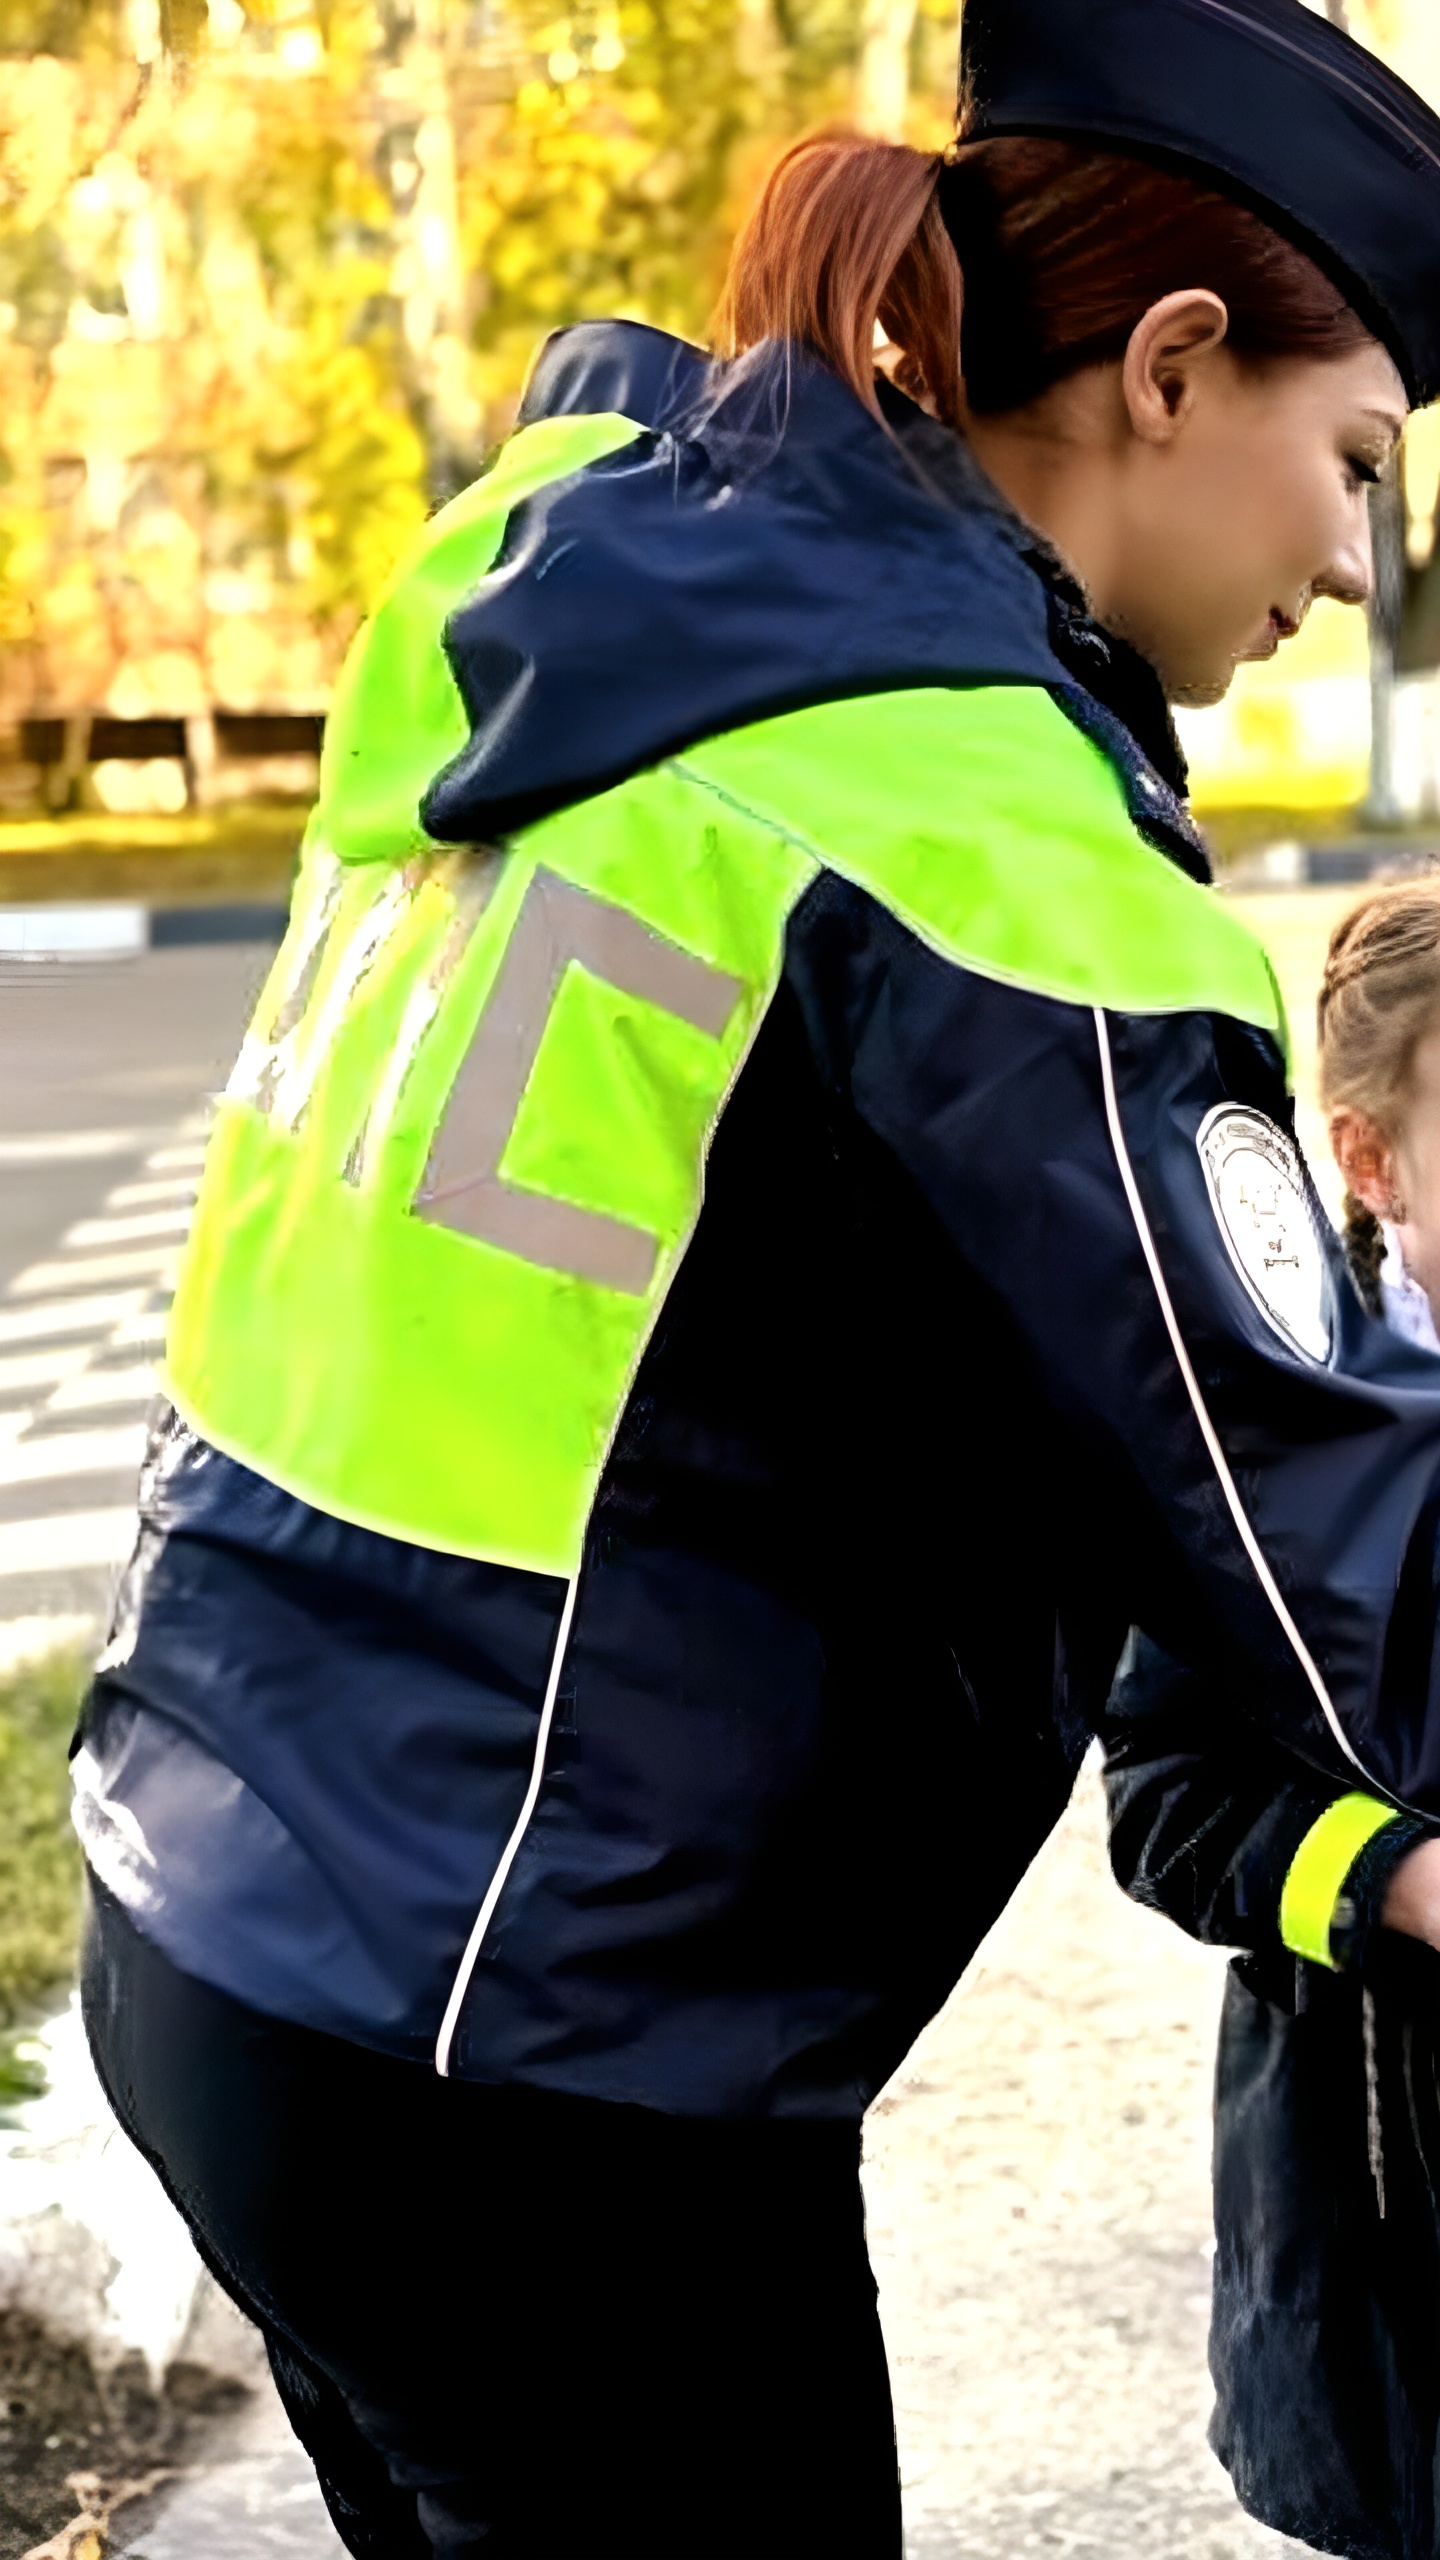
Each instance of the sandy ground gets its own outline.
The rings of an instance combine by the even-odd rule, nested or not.
[[[959,1990],[872,2113],[868,2139],[870,2232],[894,2374],[910,2560],[1015,2560],[1029,2552],[1083,2560],[1265,2560],[1301,2549],[1243,2516],[1204,2439],[1210,2401],[1205,2355],[1210,2259],[1208,2168],[1210,2081],[1223,1960],[1124,1900],[1108,1877],[1099,1782],[1087,1772],[1070,1812]]]

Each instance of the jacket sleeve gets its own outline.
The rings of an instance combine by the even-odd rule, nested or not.
[[[1009,1364],[1046,1421],[1033,1453],[1034,1510],[1014,1522],[1016,1539],[1053,1545],[1062,1606],[1098,1608],[1140,1632],[1198,1683],[1195,1697],[1241,1701],[1252,1734],[1302,1763],[1325,1785],[1440,1818],[1440,1660],[1437,1656],[1436,1528],[1440,1517],[1440,1366],[1365,1314],[1295,1147],[1282,1056],[1273,1036],[1217,1012],[1132,1013],[1061,1000],[955,963],[860,889],[828,879],[814,895],[795,975],[825,1072],[922,1193],[994,1311],[974,1359]],[[1214,1927],[1239,1923],[1232,1887],[1214,1877]],[[1216,1165],[1233,1139],[1235,1178],[1228,1196]],[[1302,1780],[1289,1830],[1311,1819]]]
[[[1333,1785],[1268,1741],[1190,1671],[1137,1631],[1130,1638],[1103,1721],[1111,1858],[1117,1880],[1138,1902],[1162,1912],[1193,1936],[1272,1960],[1289,1953],[1339,1970],[1361,1965],[1396,1867],[1432,1827],[1365,1792]]]

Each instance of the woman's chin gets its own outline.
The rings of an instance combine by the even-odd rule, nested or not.
[[[1209,709],[1218,705],[1228,692],[1236,671],[1236,663],[1231,663],[1223,673],[1191,673],[1168,682],[1166,688],[1168,699],[1173,708],[1191,710]]]

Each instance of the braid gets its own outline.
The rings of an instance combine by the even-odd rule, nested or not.
[[[1385,1239],[1379,1220],[1353,1193],[1347,1191],[1344,1202],[1343,1247],[1352,1278],[1362,1302],[1372,1315],[1382,1314],[1381,1270],[1386,1250]]]
[[[1317,1006],[1322,1099],[1328,1109],[1347,1105],[1362,1111],[1393,1136],[1403,1108],[1416,1045],[1440,1020],[1440,881],[1431,876],[1374,892],[1340,923],[1331,940]]]
[[[1440,1024],[1440,880],[1431,875],[1377,891],[1361,902],[1338,926],[1331,940],[1317,1007],[1321,1099],[1329,1115],[1358,1111],[1393,1147],[1404,1132],[1417,1045]],[[1383,1312],[1380,1272],[1386,1248],[1379,1220],[1349,1191],[1344,1202],[1343,1248],[1358,1294],[1372,1315]]]

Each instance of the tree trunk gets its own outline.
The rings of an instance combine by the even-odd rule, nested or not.
[[[391,202],[396,255],[393,272],[411,404],[427,448],[430,496],[442,503],[470,481],[479,467],[480,416],[468,382],[468,296],[460,244],[455,142],[444,45],[444,0],[380,0],[370,98],[377,122],[376,163]]]
[[[916,14],[916,0],[866,0],[862,20],[862,43],[856,83],[855,121],[863,132],[897,141],[903,137],[909,92],[910,49]]]

